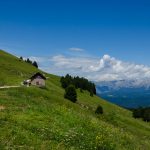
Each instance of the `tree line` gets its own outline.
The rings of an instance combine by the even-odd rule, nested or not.
[[[140,107],[136,109],[132,109],[133,113],[133,117],[136,118],[141,118],[145,121],[150,122],[150,107],[147,107],[145,108]]]
[[[36,61],[32,61],[28,58],[24,60],[22,56],[21,55],[20,60],[21,60],[26,62],[32,65],[37,68],[38,68],[38,65]]]
[[[66,76],[62,76],[60,80],[62,86],[65,90],[65,92],[64,97],[70,100],[75,103],[77,100],[77,94],[76,89],[80,88],[80,92],[83,92],[83,90],[86,90],[90,92],[90,96],[94,96],[92,95],[96,94],[96,89],[95,84],[82,77],[83,78],[81,78],[77,76],[78,77],[73,77],[68,74]]]
[[[66,76],[62,76],[60,80],[62,86],[65,90],[64,98],[65,98],[73,102],[74,104],[77,100],[77,94],[76,89],[80,88],[80,92],[83,92],[83,90],[86,90],[90,92],[90,96],[93,96],[95,94],[96,96],[96,88],[95,84],[82,77],[83,78],[81,78],[77,76],[78,77],[73,77],[68,74]],[[100,115],[98,114],[103,114],[103,110],[102,106],[98,105],[98,106],[95,111],[95,114]]]
[[[70,85],[74,85],[77,90],[79,88],[82,93],[82,90],[86,90],[90,92],[91,96],[94,94],[96,95],[96,88],[95,84],[89,81],[85,78],[81,77],[81,78],[77,76],[78,77],[73,77],[68,74],[65,76],[61,77],[61,84],[63,88],[66,88]]]

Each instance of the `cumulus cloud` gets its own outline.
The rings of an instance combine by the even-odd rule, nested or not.
[[[84,49],[72,47],[73,48],[69,48],[70,52],[71,51],[81,52],[85,50]]]
[[[44,62],[43,59],[36,58],[37,62],[41,63],[41,68],[46,71],[52,73],[58,74],[59,75],[63,75],[67,73],[74,75],[84,76],[85,77],[93,81],[98,81],[96,82],[104,81],[123,80],[134,80],[136,79],[140,81],[147,81],[147,79],[150,79],[150,67],[145,66],[127,62],[124,62],[108,55],[105,55],[101,58],[80,57],[69,57],[62,55],[58,55],[50,58],[46,58]]]

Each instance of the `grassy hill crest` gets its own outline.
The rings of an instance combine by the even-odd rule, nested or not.
[[[64,98],[64,90],[61,86],[60,77],[49,74],[45,74],[48,78],[46,82],[46,89],[43,89],[35,87],[30,87],[28,88],[24,87],[8,89],[0,89],[0,149],[30,149],[71,150],[95,150],[93,149],[102,150],[140,150],[138,149],[146,150],[150,150],[150,124],[133,118],[131,112],[108,102],[96,96],[91,97],[88,91],[81,92],[77,90],[78,95],[77,102],[75,104]],[[3,85],[19,85],[25,79],[30,77],[34,72],[41,71],[27,63],[12,55],[0,50],[0,67],[1,71],[0,76],[0,81],[4,81]],[[96,115],[95,111],[98,105],[102,106],[104,110],[104,115]]]

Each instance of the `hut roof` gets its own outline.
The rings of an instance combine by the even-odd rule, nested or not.
[[[43,79],[46,80],[46,77],[42,74],[39,72],[35,73],[31,78],[30,77],[31,81],[33,80],[38,76],[39,76]]]

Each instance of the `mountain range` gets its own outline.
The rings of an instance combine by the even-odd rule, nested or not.
[[[126,107],[133,108],[138,107],[142,106],[140,107],[150,106],[150,79],[140,80],[137,79],[133,80],[125,80],[105,81],[96,83],[97,87],[97,91],[98,95],[108,100],[109,101],[121,106]]]

